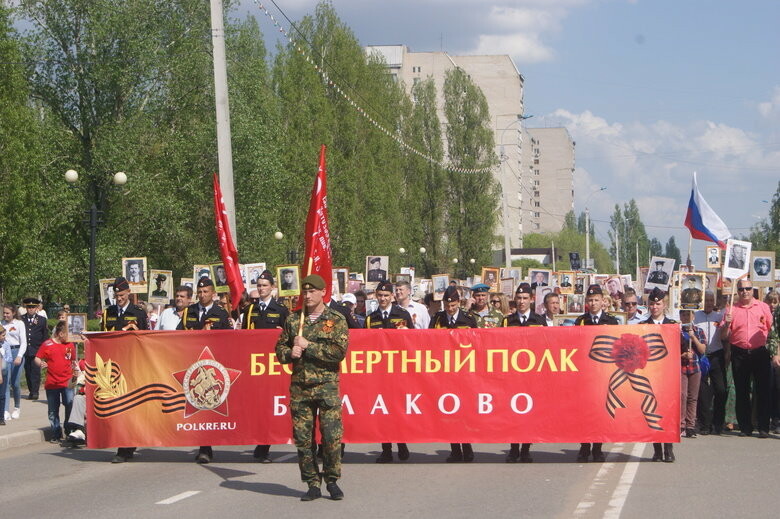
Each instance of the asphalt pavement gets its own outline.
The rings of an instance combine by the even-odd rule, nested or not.
[[[65,447],[44,441],[48,421],[45,401],[24,401],[21,418],[0,429],[0,464],[4,478],[3,517],[29,515],[32,506],[35,516],[82,517],[86,515],[131,515],[139,518],[178,517],[249,516],[298,517],[304,514],[320,517],[529,517],[533,518],[584,517],[771,517],[776,516],[777,463],[780,458],[780,438],[742,438],[732,434],[685,439],[674,448],[678,459],[674,464],[650,462],[652,447],[646,444],[605,444],[606,463],[576,463],[577,444],[533,445],[533,464],[505,464],[507,445],[475,444],[476,460],[470,464],[446,464],[447,444],[410,445],[411,459],[382,466],[375,463],[379,445],[348,445],[340,484],[347,497],[338,503],[325,498],[307,504],[298,500],[306,487],[300,482],[294,449],[291,445],[272,446],[272,464],[258,464],[252,457],[253,446],[215,447],[215,461],[207,466],[193,463],[197,448],[140,449],[133,460],[124,464],[109,464],[113,451]]]

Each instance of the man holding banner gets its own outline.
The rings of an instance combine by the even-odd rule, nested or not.
[[[341,441],[343,433],[339,387],[339,365],[346,355],[348,344],[348,328],[343,315],[325,305],[326,283],[322,277],[316,274],[304,277],[302,284],[303,308],[292,313],[287,320],[276,345],[276,356],[281,364],[292,364],[292,374],[290,386],[290,407],[293,424],[293,436],[297,450],[301,478],[309,487],[307,492],[301,497],[301,501],[310,501],[321,497],[321,478],[312,441],[314,424],[318,413],[323,446],[323,475],[331,498],[335,500],[343,499],[343,493],[336,483],[341,475]]]

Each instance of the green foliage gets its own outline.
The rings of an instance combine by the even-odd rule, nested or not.
[[[617,251],[616,246],[619,240],[620,268],[621,273],[635,274],[638,258],[640,266],[646,264],[650,243],[635,200],[631,200],[623,205],[622,212],[619,205],[615,205],[615,210],[610,219],[611,228],[609,235],[611,242],[610,253],[615,258]]]
[[[752,250],[767,251],[776,251],[776,257],[780,258],[780,180],[773,196],[768,217],[755,225],[751,229],[751,233],[747,239],[753,243]]]
[[[675,265],[676,267],[682,264],[681,252],[676,244],[674,236],[670,236],[670,237],[665,246],[664,257],[675,259],[676,263]]]

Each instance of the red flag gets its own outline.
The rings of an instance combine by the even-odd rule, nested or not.
[[[312,192],[305,230],[305,253],[303,267],[304,276],[314,274],[321,276],[326,283],[324,303],[330,302],[332,286],[332,251],[330,241],[327,206],[327,194],[325,152],[327,148],[322,144],[321,149],[319,166]]]
[[[231,304],[237,308],[242,294],[245,290],[240,271],[238,253],[230,231],[229,223],[217,175],[216,172],[213,176],[215,222],[217,237],[219,244],[221,259],[226,272],[228,284],[230,288]]]

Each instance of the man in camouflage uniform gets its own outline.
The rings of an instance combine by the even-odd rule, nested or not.
[[[344,316],[324,304],[325,282],[319,275],[309,275],[302,280],[303,309],[293,312],[286,321],[276,346],[276,354],[280,363],[293,365],[290,390],[294,440],[296,445],[302,480],[310,487],[300,499],[304,501],[310,501],[321,497],[321,477],[312,444],[312,434],[316,416],[319,410],[320,430],[324,447],[323,472],[327,489],[334,500],[342,500],[344,495],[336,482],[341,476],[341,440],[343,432],[339,386],[339,364],[346,354],[348,342],[348,328]],[[299,336],[301,319],[303,319],[302,332]]]
[[[495,328],[501,326],[504,316],[499,310],[491,307],[488,303],[490,287],[486,284],[481,283],[472,286],[472,295],[474,302],[469,313],[477,322],[478,328]]]

